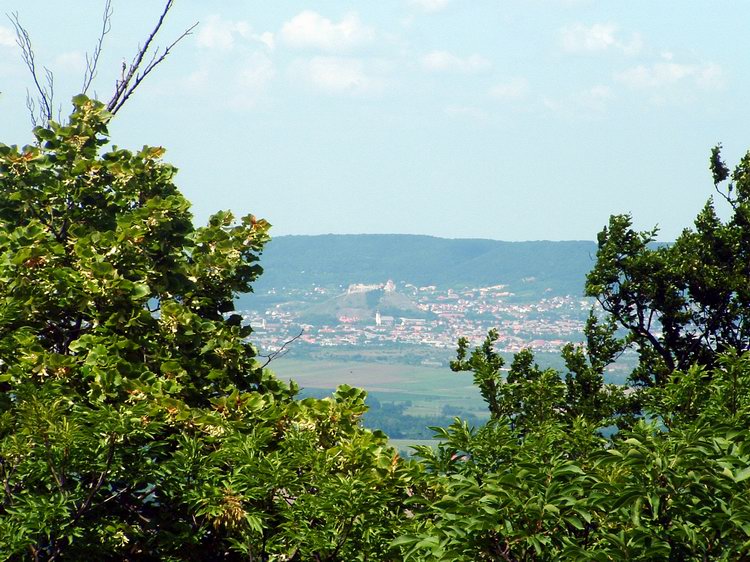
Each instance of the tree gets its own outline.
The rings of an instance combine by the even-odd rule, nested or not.
[[[491,414],[488,423],[476,429],[459,420],[435,431],[441,440],[436,449],[417,448],[429,475],[424,492],[411,500],[416,514],[394,544],[402,548],[406,560],[486,561],[599,560],[750,560],[750,360],[748,323],[750,279],[750,154],[742,159],[725,191],[718,187],[731,176],[716,147],[710,160],[716,188],[732,208],[732,217],[720,222],[710,201],[695,221],[695,230],[686,229],[672,246],[654,244],[655,231],[639,233],[632,230],[630,216],[614,216],[599,237],[598,261],[587,279],[587,293],[597,297],[607,315],[591,314],[585,328],[586,346],[567,345],[563,351],[567,371],[564,386],[560,373],[539,370],[528,350],[517,354],[506,377],[501,375],[503,361],[492,348],[497,335],[491,331],[483,345],[468,355],[468,341],[461,340],[453,370],[471,371]],[[603,382],[603,370],[628,347],[636,347],[640,360],[631,381],[644,387],[635,400]],[[607,439],[598,434],[602,424],[624,421],[619,432]]]
[[[35,128],[36,146],[0,146],[0,551],[4,558],[41,560],[76,559],[268,560],[275,556],[293,560],[388,559],[395,525],[405,517],[402,506],[416,468],[400,460],[381,434],[363,430],[358,423],[365,410],[364,393],[344,386],[329,399],[296,401],[297,385],[281,383],[256,360],[256,349],[246,340],[252,331],[234,311],[233,297],[248,290],[261,271],[257,261],[268,236],[268,223],[251,215],[236,221],[228,211],[214,214],[206,227],[193,227],[188,203],[173,184],[176,169],[161,161],[163,148],[145,147],[137,153],[114,147],[104,153],[110,112],[100,103],[78,95],[69,121]]]
[[[645,232],[634,232],[630,215],[614,215],[598,237],[597,261],[586,280],[586,295],[595,297],[609,317],[627,332],[627,343],[639,353],[639,364],[631,378],[635,384],[643,386],[664,386],[675,369],[684,371],[694,364],[712,367],[721,353],[728,350],[744,351],[750,348],[750,251],[750,153],[746,154],[731,174],[721,158],[720,145],[712,150],[710,162],[716,192],[730,205],[731,217],[723,222],[717,215],[713,199],[709,200],[695,220],[694,229],[686,228],[673,244],[655,244],[656,229]]]
[[[493,347],[499,335],[495,329],[491,329],[481,346],[476,348],[469,355],[467,338],[459,339],[456,359],[449,364],[454,372],[471,372],[476,386],[487,405],[491,419],[507,418],[515,429],[522,431],[529,430],[549,422],[564,422],[571,425],[576,418],[583,418],[589,423],[600,426],[612,424],[621,416],[629,413],[629,405],[623,391],[615,385],[604,385],[603,371],[622,351],[622,343],[615,335],[615,325],[611,322],[603,326],[592,312],[585,328],[586,346],[567,344],[562,353],[568,372],[564,378],[555,369],[541,369],[535,362],[533,353],[527,349],[516,353],[506,375],[502,374],[505,361]]]
[[[566,344],[562,350],[562,355],[567,371],[565,378],[566,391],[564,405],[565,412],[570,419],[581,417],[589,422],[600,426],[616,424],[622,426],[630,425],[638,413],[637,405],[627,395],[624,389],[617,385],[604,383],[604,370],[621,355],[625,344],[616,334],[618,325],[611,319],[602,322],[592,310],[584,328],[585,345]]]
[[[153,43],[161,28],[168,13],[173,6],[175,0],[166,0],[163,10],[152,30],[139,47],[130,64],[123,63],[119,77],[115,82],[114,91],[106,106],[111,115],[116,114],[133,94],[149,74],[164,61],[178,43],[191,34],[198,24],[193,24],[165,48],[156,47],[152,52]],[[45,65],[43,79],[40,75],[30,34],[21,22],[17,12],[8,16],[16,31],[16,43],[21,51],[21,57],[29,72],[36,95],[36,99],[27,91],[26,103],[33,126],[45,125],[55,117],[55,89],[54,74]],[[98,73],[98,64],[103,49],[104,39],[111,29],[111,18],[113,13],[112,0],[105,0],[100,32],[93,51],[86,54],[86,67],[82,81],[81,94],[86,95]],[[62,119],[62,108],[59,106],[57,113]]]

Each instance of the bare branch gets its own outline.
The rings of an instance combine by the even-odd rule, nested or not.
[[[97,69],[99,58],[101,54],[104,38],[111,29],[111,19],[113,12],[111,0],[106,0],[102,18],[102,27],[95,47],[91,56],[86,52],[86,70],[84,74],[84,79],[81,93],[86,94],[91,84],[97,73]]]
[[[728,186],[728,189],[726,193],[720,189],[718,183],[714,183],[714,187],[716,192],[725,200],[729,203],[732,209],[736,211],[737,207],[737,203],[736,199],[731,196],[731,192],[733,188],[733,184],[730,182]]]
[[[36,109],[36,105],[34,99],[31,94],[27,87],[26,96],[26,107],[29,112],[31,121],[32,122],[32,126],[37,127],[38,123],[36,115],[37,114]]]
[[[193,24],[165,48],[158,48],[150,52],[155,38],[162,26],[167,14],[174,4],[174,0],[167,0],[159,18],[142,47],[140,46],[130,65],[123,61],[121,76],[115,83],[114,94],[106,106],[109,113],[116,114],[142,82],[170,53],[173,48],[183,39],[192,33],[198,23]],[[45,124],[53,118],[54,106],[54,75],[48,68],[44,67],[43,78],[38,69],[29,33],[21,23],[18,13],[6,15],[16,30],[16,41],[21,50],[22,59],[31,74],[37,94],[33,96],[27,91],[26,107],[29,111],[33,125]],[[111,20],[113,12],[112,0],[105,0],[101,21],[101,29],[93,51],[86,54],[86,67],[83,78],[81,93],[86,94],[97,76],[99,63],[105,36],[111,31]],[[63,113],[60,106],[58,112],[60,120]],[[151,60],[144,61],[149,54]]]
[[[305,330],[301,330],[298,334],[289,340],[285,341],[279,349],[266,355],[260,355],[258,356],[266,358],[266,362],[260,368],[264,368],[270,364],[274,360],[279,358],[288,353],[289,349],[287,347],[302,336]]]
[[[159,31],[167,14],[171,8],[174,0],[167,0],[163,11],[155,26],[134,58],[129,67],[123,66],[123,73],[121,79],[117,81],[114,95],[107,105],[107,110],[115,115],[149,73],[167,57],[173,47],[192,32],[199,23],[194,24],[186,30],[174,41],[161,52],[158,48],[154,53],[150,61],[141,72],[140,69],[144,59],[155,37]]]
[[[35,57],[29,33],[23,26],[20,21],[18,13],[6,14],[14,27],[16,34],[16,42],[21,50],[22,59],[30,72],[36,89],[38,93],[39,108],[38,109],[38,118],[45,122],[51,120],[53,114],[54,84],[54,79],[51,71],[45,67],[46,86],[43,86],[37,71]],[[34,111],[35,105],[29,93],[27,93],[27,107],[31,113],[32,124],[37,125],[37,115]]]

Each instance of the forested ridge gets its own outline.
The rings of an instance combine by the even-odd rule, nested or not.
[[[234,311],[236,296],[249,290],[261,272],[258,259],[269,237],[267,221],[219,211],[203,226],[194,226],[188,203],[174,184],[176,170],[162,160],[164,148],[147,147],[135,152],[107,145],[111,113],[99,102],[78,95],[70,118],[34,128],[36,143],[22,147],[0,144],[0,555],[7,560],[265,560],[269,561],[440,560],[748,560],[750,551],[750,153],[731,171],[714,148],[709,164],[717,195],[671,246],[654,246],[655,232],[636,232],[628,215],[613,215],[598,237],[595,262],[585,280],[585,293],[599,301],[602,313],[592,312],[584,333],[586,344],[566,346],[562,371],[540,368],[529,351],[518,352],[508,366],[494,349],[495,331],[476,350],[460,339],[452,366],[457,376],[472,377],[488,407],[489,421],[476,428],[457,418],[451,426],[433,428],[441,443],[435,448],[420,447],[416,459],[401,459],[384,433],[362,428],[366,393],[344,385],[329,397],[299,399],[297,385],[280,382],[253,347],[251,330]],[[628,348],[640,357],[627,388],[603,384],[603,370]],[[730,217],[720,220],[714,208],[726,205]]]
[[[264,251],[263,262],[266,271],[255,287],[261,292],[273,287],[308,288],[313,285],[364,283],[383,283],[389,279],[423,286],[428,285],[477,287],[511,283],[516,290],[524,284],[537,294],[582,294],[583,286],[581,281],[594,263],[596,244],[590,241],[547,241],[513,242],[479,239],[450,239],[413,235],[328,235],[312,236],[281,236],[270,241]]]

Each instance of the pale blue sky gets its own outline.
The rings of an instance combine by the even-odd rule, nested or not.
[[[442,0],[317,1],[177,1],[158,41],[164,45],[196,20],[201,25],[143,85],[112,123],[112,142],[132,149],[148,143],[167,147],[167,159],[179,168],[178,184],[192,202],[199,222],[219,208],[262,216],[274,224],[272,234],[365,233],[407,233],[514,240],[593,239],[611,213],[632,212],[638,227],[661,226],[663,240],[673,239],[691,221],[713,189],[706,165],[710,147],[721,140],[731,165],[750,147],[750,44],[747,39],[750,3],[732,1]],[[92,47],[99,29],[102,0],[66,2],[0,0],[2,12],[18,11],[36,46],[38,62],[55,71],[58,100],[65,103],[80,87],[84,53]],[[102,99],[110,97],[123,57],[129,60],[161,11],[161,1],[114,0],[114,15],[95,89]],[[8,20],[2,20],[0,32],[0,142],[23,144],[31,139],[24,97],[31,80],[20,63]]]

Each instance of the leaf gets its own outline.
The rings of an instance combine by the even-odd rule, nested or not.
[[[147,284],[143,283],[134,283],[131,292],[131,296],[135,299],[141,299],[151,294],[151,289]]]
[[[555,514],[559,514],[561,512],[560,511],[557,507],[552,504],[547,503],[543,506],[544,511]]]
[[[750,467],[747,467],[743,469],[734,474],[733,477],[736,482],[741,482],[749,478],[750,478]]]

